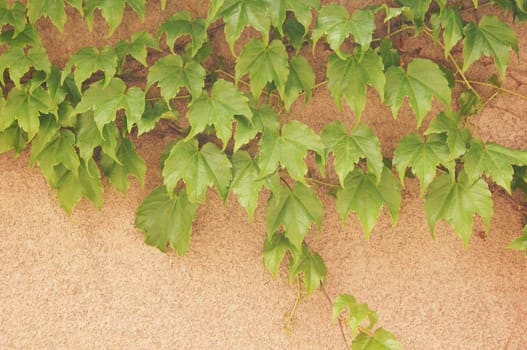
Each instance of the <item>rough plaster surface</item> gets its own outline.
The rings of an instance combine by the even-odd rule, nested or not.
[[[164,145],[171,139],[164,134],[155,132],[138,140],[138,150],[149,166],[144,190],[135,183],[125,196],[106,186],[102,212],[84,200],[68,218],[38,170],[28,168],[28,151],[15,160],[10,153],[0,156],[0,349],[200,349],[205,348],[260,349],[344,349],[344,344],[338,326],[332,323],[330,305],[321,291],[301,300],[290,332],[283,331],[284,318],[295,301],[296,289],[288,284],[285,269],[276,281],[262,266],[261,253],[265,230],[262,204],[257,210],[255,223],[250,223],[240,206],[231,198],[223,205],[215,193],[209,191],[207,204],[201,207],[195,222],[190,250],[184,258],[172,252],[165,255],[144,244],[141,233],[134,229],[134,212],[147,193],[162,181],[157,166]],[[357,221],[352,217],[344,227],[336,213],[334,200],[320,191],[325,210],[322,234],[313,232],[308,239],[310,245],[323,256],[328,268],[326,290],[332,298],[339,293],[350,293],[379,312],[381,325],[397,334],[405,349],[527,349],[527,267],[521,253],[503,249],[521,230],[521,215],[506,198],[495,194],[495,212],[488,237],[482,236],[483,224],[476,219],[473,237],[467,249],[447,224],[439,223],[435,240],[429,236],[417,182],[408,178],[403,194],[403,206],[397,225],[393,227],[385,211],[368,242],[364,239]],[[72,12],[64,36],[42,21],[44,40],[54,62],[61,65],[71,53],[84,46],[110,44],[142,27],[153,31],[162,19],[158,11],[149,8],[146,24],[141,24],[133,13],[127,12],[124,23],[109,40],[104,38],[107,28],[97,22],[94,33],[86,35],[87,26]],[[524,147],[527,134],[524,101],[501,95],[473,120],[473,130],[480,137],[516,147]],[[403,134],[415,129],[415,119],[407,107],[403,107],[398,121],[393,121],[387,107],[370,102],[362,119],[379,134],[385,154],[389,155]],[[351,125],[353,120],[349,109],[339,112],[325,89],[319,89],[307,107],[297,104],[286,118],[301,120],[319,131],[331,119],[337,118]],[[527,68],[513,60],[506,86],[526,94]],[[317,62],[317,81],[324,80],[324,58]],[[526,52],[526,33],[520,32],[521,54]],[[490,66],[471,71],[474,76],[486,74]],[[176,8],[194,9],[188,2],[180,1]],[[374,91],[370,91],[371,100],[379,99]],[[316,57],[328,57],[320,49]],[[424,45],[424,54],[433,49]],[[228,52],[224,44],[218,50]]]

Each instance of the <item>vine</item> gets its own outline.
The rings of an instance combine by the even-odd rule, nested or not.
[[[137,210],[135,226],[145,233],[145,242],[165,252],[170,246],[183,256],[189,248],[193,221],[211,186],[225,200],[233,193],[252,221],[261,193],[269,194],[265,210],[267,236],[263,245],[263,264],[276,277],[286,259],[290,281],[298,284],[298,295],[284,327],[288,329],[301,296],[301,280],[308,296],[320,287],[333,306],[333,319],[340,323],[345,345],[349,344],[341,324],[348,324],[352,349],[401,348],[394,334],[376,326],[377,314],[348,294],[338,295],[333,301],[322,287],[328,272],[321,256],[304,243],[311,226],[322,229],[323,206],[313,186],[335,193],[337,210],[344,223],[351,213],[357,216],[367,239],[385,205],[396,224],[401,205],[401,188],[410,172],[418,178],[426,216],[432,235],[437,221],[446,220],[467,246],[472,234],[473,216],[481,216],[488,231],[493,210],[491,189],[510,194],[516,187],[527,193],[527,151],[480,140],[469,129],[470,119],[501,93],[527,100],[527,96],[503,86],[511,53],[519,53],[515,29],[502,18],[493,15],[473,16],[484,5],[508,10],[520,22],[527,18],[524,0],[499,0],[487,1],[405,0],[349,11],[335,2],[322,6],[319,0],[300,1],[210,0],[205,18],[184,11],[177,12],[158,27],[157,33],[139,32],[113,46],[81,48],[68,59],[63,69],[52,64],[40,38],[37,22],[45,16],[62,31],[67,20],[65,6],[74,7],[92,25],[97,12],[109,23],[109,36],[119,26],[126,6],[143,18],[148,7],[145,0],[29,0],[25,2],[1,0],[0,5],[1,41],[6,50],[0,55],[2,97],[0,101],[0,152],[14,151],[15,156],[30,146],[30,165],[37,164],[68,214],[84,196],[101,208],[105,178],[119,191],[126,192],[132,175],[143,185],[147,166],[133,145],[138,136],[153,131],[161,120],[169,120],[174,141],[166,149],[161,162],[163,182],[148,195]],[[392,160],[384,157],[378,137],[360,118],[367,106],[367,90],[374,90],[396,119],[405,100],[415,114],[418,127],[431,112],[434,98],[443,106],[423,133],[406,134],[396,146]],[[327,89],[338,107],[348,104],[356,121],[350,131],[342,122],[330,120],[319,134],[298,120],[283,121],[281,117],[299,100],[307,101],[321,89]],[[433,60],[405,50],[405,41],[422,40],[433,41],[443,58]],[[483,56],[492,56],[497,72],[485,81],[474,80],[468,69]],[[326,79],[317,83],[311,62],[317,59],[315,48],[323,42],[329,49]],[[218,57],[210,46],[222,29],[232,57]],[[507,247],[527,252],[527,230]],[[259,33],[246,40],[239,37],[247,26]],[[491,88],[492,92],[487,98],[477,88]],[[311,46],[313,58],[300,53]],[[225,60],[234,63],[234,71],[225,68]],[[458,95],[451,92],[457,85],[463,91]],[[332,168],[338,179],[325,175]],[[525,212],[525,204],[515,204]]]

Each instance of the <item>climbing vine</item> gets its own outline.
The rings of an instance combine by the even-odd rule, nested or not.
[[[29,0],[25,2],[0,0],[2,93],[0,100],[0,152],[14,151],[15,155],[30,147],[30,165],[37,164],[68,214],[84,196],[101,208],[105,181],[125,193],[133,175],[143,185],[147,166],[134,145],[138,137],[155,129],[162,120],[172,124],[173,140],[165,150],[161,163],[163,181],[144,200],[137,210],[135,226],[144,232],[146,243],[165,251],[170,247],[182,256],[189,248],[194,218],[210,187],[214,188],[224,201],[232,194],[253,220],[260,196],[264,196],[267,233],[263,245],[263,264],[276,277],[285,260],[291,282],[302,283],[308,296],[320,287],[333,305],[333,319],[349,326],[352,349],[400,349],[396,336],[376,326],[378,314],[346,293],[331,299],[322,286],[328,273],[322,257],[304,242],[311,227],[322,230],[323,206],[315,189],[321,187],[335,196],[337,210],[344,223],[351,214],[357,217],[368,239],[384,205],[395,224],[401,207],[401,188],[409,174],[418,178],[426,216],[432,235],[437,221],[446,220],[467,246],[471,237],[474,215],[482,217],[488,231],[493,211],[491,188],[498,187],[510,194],[514,188],[527,189],[527,152],[479,139],[470,133],[470,119],[501,93],[527,100],[527,96],[503,87],[511,55],[519,54],[516,28],[527,16],[524,0],[463,1],[401,0],[351,11],[336,2],[323,4],[318,0],[210,0],[205,18],[186,11],[175,12],[153,33],[139,32],[113,46],[82,48],[70,56],[63,68],[52,64],[39,36],[38,21],[45,16],[61,31],[67,22],[65,7],[72,7],[85,17],[91,29],[97,12],[108,22],[110,36],[120,24],[126,7],[143,17],[151,4],[143,0]],[[367,91],[374,91],[397,119],[401,105],[408,103],[416,118],[417,127],[434,111],[433,118],[424,132],[405,135],[395,149],[392,159],[386,158],[374,130],[360,120],[368,102]],[[354,125],[351,129],[330,118],[319,134],[300,121],[281,118],[296,104],[306,102],[321,89],[327,89],[339,109],[349,105]],[[423,40],[434,42],[439,59],[430,59],[405,50],[404,41]],[[316,60],[316,46],[325,44],[331,52],[327,62],[326,80],[316,81],[312,62]],[[496,69],[484,81],[474,79],[466,72],[484,56],[492,57]],[[211,43],[221,35],[227,40],[231,57],[222,57],[213,52]],[[507,247],[527,252],[527,230]],[[481,7],[495,7],[502,16],[478,14]],[[247,26],[253,29],[251,38],[239,39]],[[234,62],[234,71],[227,70],[225,60]],[[483,87],[493,89],[488,97],[479,90]],[[431,105],[434,99],[441,106],[438,113]],[[130,83],[139,76],[143,85]]]

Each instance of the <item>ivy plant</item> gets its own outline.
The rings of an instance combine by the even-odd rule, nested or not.
[[[140,136],[153,130],[158,123],[172,123],[174,132],[160,163],[163,180],[144,200],[137,210],[136,227],[144,232],[145,242],[163,251],[172,248],[181,256],[191,249],[192,224],[211,187],[226,201],[232,194],[253,220],[258,203],[265,203],[266,234],[263,243],[263,264],[276,277],[286,270],[292,282],[303,283],[307,296],[324,287],[327,271],[322,257],[308,246],[305,239],[313,231],[323,231],[324,209],[318,194],[325,190],[335,197],[337,210],[344,223],[352,215],[357,217],[368,239],[384,206],[396,224],[401,207],[401,192],[407,176],[417,176],[431,234],[441,219],[450,224],[466,246],[470,241],[474,216],[479,214],[488,229],[493,212],[493,191],[527,190],[527,150],[514,149],[475,137],[470,130],[470,119],[501,93],[527,98],[503,87],[512,54],[518,54],[517,28],[527,17],[523,0],[460,1],[432,0],[399,0],[350,11],[338,3],[321,4],[320,0],[210,0],[204,17],[184,10],[169,14],[154,33],[138,32],[112,46],[82,48],[70,56],[63,68],[52,63],[40,38],[39,21],[45,16],[62,32],[67,22],[66,7],[72,7],[84,16],[90,28],[98,11],[108,23],[110,37],[120,24],[125,11],[134,11],[141,19],[154,4],[143,0],[84,0],[0,1],[1,42],[6,48],[0,56],[1,85],[0,110],[0,153],[12,150],[15,157],[29,147],[31,165],[38,165],[68,214],[84,196],[101,208],[106,185],[126,193],[132,175],[143,185],[147,166],[134,146]],[[395,335],[377,325],[377,314],[348,294],[340,294],[333,300],[333,319],[349,325],[350,349],[401,349]],[[387,106],[396,120],[403,104],[408,104],[419,126],[429,117],[426,130],[403,135],[389,160],[374,130],[361,120],[368,103],[368,91],[375,91],[376,98]],[[337,107],[350,106],[350,128],[330,116],[320,133],[294,118],[283,118],[292,108],[306,102],[321,89],[327,89]],[[405,50],[404,41],[427,40],[435,45],[439,58],[433,60]],[[317,82],[313,67],[320,44],[330,49],[325,79]],[[492,58],[495,68],[484,81],[471,78],[470,68],[486,56]],[[222,57],[212,51],[213,42],[224,38],[229,45],[230,56]],[[527,252],[527,228],[509,247]],[[494,15],[478,13],[481,7],[492,7]],[[485,87],[494,90],[490,97],[478,89]],[[242,34],[248,26],[254,29],[248,38]],[[138,73],[145,84],[132,84]],[[167,0],[162,0],[161,8],[166,11]]]

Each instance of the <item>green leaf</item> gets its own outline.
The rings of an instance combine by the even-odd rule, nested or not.
[[[163,100],[156,100],[153,104],[145,100],[145,108],[141,118],[137,120],[133,119],[132,115],[127,116],[127,121],[128,131],[131,132],[132,125],[135,123],[137,126],[137,135],[139,136],[153,129],[159,120],[165,117],[168,118],[175,117],[175,111],[170,110],[168,104]]]
[[[187,141],[204,130],[210,125],[215,127],[216,134],[223,143],[224,150],[232,135],[232,127],[234,119],[234,115],[243,115],[250,120],[252,119],[252,111],[249,106],[247,97],[231,83],[221,79],[214,83],[210,96],[206,93],[202,93],[198,99],[193,100],[190,104],[187,116],[192,128],[186,138]]]
[[[42,46],[37,46],[27,49],[17,46],[13,46],[0,56],[0,72],[2,73],[7,69],[9,69],[9,75],[15,86],[20,87],[20,80],[30,69],[32,67],[36,70],[42,70],[47,73],[49,73],[51,69],[51,65],[48,56],[47,52]],[[5,81],[2,74],[1,82],[5,85]]]
[[[191,36],[192,58],[197,54],[199,50],[207,40],[206,21],[202,18],[192,19],[191,13],[187,11],[182,11],[176,13],[165,22],[159,26],[158,35],[159,36],[166,32],[166,38],[167,44],[172,52],[174,52],[174,46],[177,39],[182,36],[187,35]]]
[[[269,32],[271,23],[270,18],[270,12],[269,7],[271,3],[270,1],[263,0],[225,0],[218,12],[217,18],[222,16],[225,23],[225,34],[231,50],[234,54],[234,44],[246,26],[251,26],[257,30],[262,34],[263,40],[267,44],[269,40]]]
[[[451,111],[449,112],[441,112],[430,124],[424,135],[447,133],[447,143],[450,151],[449,160],[453,160],[461,156],[466,152],[468,143],[470,142],[471,138],[470,132],[466,129],[461,128],[461,120],[458,112]]]
[[[382,69],[386,70],[392,66],[400,66],[400,55],[398,50],[392,48],[392,43],[390,39],[384,38],[386,39],[382,39],[379,48],[379,55],[381,56],[384,68]]]
[[[386,73],[385,100],[392,110],[392,114],[396,117],[405,96],[409,96],[409,103],[413,111],[416,113],[418,127],[432,107],[432,97],[435,96],[449,109],[451,100],[451,91],[448,85],[448,82],[440,68],[434,63],[427,59],[415,58],[409,64],[406,72],[400,67],[390,67]]]
[[[288,40],[287,43],[291,46],[295,48],[297,54],[302,47],[306,41],[306,31],[302,24],[294,18],[287,18],[284,23],[282,29],[284,33]]]
[[[278,132],[264,130],[263,136],[260,142],[259,163],[261,169],[260,178],[263,178],[275,172],[279,164],[288,170],[289,175],[296,180],[305,183],[305,175],[307,171],[307,166],[304,160],[307,154],[307,150],[313,150],[322,160],[323,164],[325,160],[325,155],[324,146],[319,137],[314,131],[304,124],[293,120],[284,125],[282,128],[281,136]]]
[[[67,4],[68,4],[78,10],[81,15],[84,15],[83,2],[83,0],[66,0]]]
[[[495,16],[485,16],[480,20],[479,25],[474,22],[470,22],[464,27],[463,32],[465,36],[463,50],[463,56],[464,60],[463,69],[464,72],[478,59],[483,55],[488,56],[492,56],[502,78],[505,78],[505,72],[509,61],[511,48],[518,53],[518,44],[515,31],[506,23]]]
[[[378,328],[372,336],[365,333],[360,333],[353,341],[351,346],[351,350],[398,350],[402,349],[401,345],[395,336],[391,333],[383,328]]]
[[[512,165],[519,165],[517,166],[527,165],[527,151],[517,149],[513,149],[491,142],[485,144],[480,140],[475,138],[471,140],[471,145],[463,159],[464,161],[464,167],[470,181],[474,181],[479,178],[484,173],[489,176],[500,186],[504,188],[510,193],[511,189],[510,184],[512,180],[513,170]]]
[[[463,37],[463,27],[464,25],[463,20],[457,8],[453,6],[444,7],[439,14],[433,14],[430,20],[433,26],[434,36],[437,38],[439,34],[440,28],[443,28],[443,37],[445,60],[448,56],[448,55],[452,49]]]
[[[359,44],[364,52],[369,47],[372,40],[372,35],[376,28],[372,9],[362,9],[354,11],[350,19],[349,13],[344,6],[336,4],[329,4],[321,8],[318,14],[315,28],[312,34],[313,44],[314,48],[318,41],[323,35],[327,35],[327,40],[332,50],[334,50],[338,56],[344,59],[345,57],[340,48],[345,39],[352,33],[355,43]]]
[[[306,32],[309,30],[312,20],[312,16],[311,9],[319,10],[320,6],[320,0],[275,0],[270,7],[272,25],[279,30],[280,34],[283,34],[282,27],[286,20],[287,11],[290,11],[294,13],[297,20],[303,27]]]
[[[150,68],[147,79],[147,90],[154,82],[158,82],[162,95],[167,102],[178,94],[181,87],[185,87],[189,91],[193,97],[197,98],[201,93],[204,86],[204,80],[206,75],[206,71],[199,63],[192,61],[185,64],[179,55],[170,55],[161,58]]]
[[[12,149],[15,151],[15,157],[19,155],[25,148],[28,142],[28,138],[26,133],[22,129],[18,127],[17,123],[15,123],[8,128],[0,132],[0,153],[6,152]]]
[[[232,165],[226,155],[215,145],[211,143],[207,143],[199,149],[197,140],[193,139],[187,142],[180,140],[172,147],[168,156],[164,163],[162,173],[167,190],[170,192],[174,190],[181,179],[185,182],[188,193],[188,198],[191,203],[204,203],[207,187],[214,185],[223,199],[226,200],[229,191],[229,187],[232,177],[231,169]]]
[[[23,32],[26,26],[26,6],[19,1],[9,4],[7,0],[0,0],[0,28],[4,27],[5,25],[10,24],[13,28],[13,37],[15,37],[22,32]]]
[[[142,31],[134,34],[130,40],[122,40],[116,45],[115,50],[120,62],[119,66],[121,66],[125,59],[127,55],[131,55],[134,58],[144,66],[147,68],[148,64],[146,60],[148,52],[147,51],[147,47],[158,51],[160,50],[158,42],[149,32]]]
[[[126,119],[128,123],[128,132],[131,133],[131,128],[134,123],[141,123],[145,109],[146,105],[145,97],[145,92],[141,88],[137,87],[132,87],[128,89],[128,90],[122,101],[122,106],[125,110]]]
[[[148,245],[154,246],[164,252],[167,252],[167,243],[176,250],[181,257],[187,252],[190,241],[192,227],[192,223],[196,215],[197,208],[197,204],[190,202],[187,197],[186,191],[183,189],[176,195],[169,194],[165,186],[159,186],[152,191],[144,200],[137,210],[135,224],[137,228],[144,231],[145,241]]]
[[[94,13],[97,8],[101,10],[101,13],[104,19],[108,22],[110,29],[108,36],[111,36],[116,28],[120,25],[123,16],[125,4],[126,2],[143,20],[145,13],[145,6],[146,0],[85,0],[85,17],[88,22],[88,26],[91,32],[93,25],[93,19]]]
[[[289,74],[288,63],[288,56],[285,47],[281,41],[277,40],[272,41],[268,46],[261,40],[253,39],[246,44],[236,62],[236,82],[248,72],[250,78],[251,84],[250,83],[251,92],[256,99],[260,96],[263,88],[269,83],[273,82],[283,97],[284,91]]]
[[[38,30],[33,24],[27,24],[22,32],[15,36],[13,29],[8,29],[0,34],[0,41],[9,45],[9,47],[13,47],[26,48],[27,46],[40,47],[42,46],[42,41]]]
[[[337,209],[343,222],[345,222],[351,210],[357,214],[366,237],[368,239],[372,230],[378,219],[383,202],[386,205],[391,215],[394,224],[396,223],[401,204],[401,193],[396,179],[389,169],[385,168],[383,170],[380,183],[377,184],[377,180],[373,174],[365,173],[359,168],[356,168],[345,180],[344,188],[340,189],[337,194]]]
[[[465,89],[460,95],[458,102],[461,115],[468,116],[477,114],[482,107],[481,97],[474,92],[474,91],[470,89]]]
[[[272,236],[265,239],[263,251],[263,259],[264,265],[273,275],[276,278],[282,261],[287,251],[293,251],[296,249],[283,234],[276,231]]]
[[[41,17],[45,16],[48,17],[55,26],[60,29],[61,32],[64,31],[64,26],[66,22],[66,14],[64,8],[64,0],[28,0],[27,6],[28,10],[28,16],[31,23],[33,23]]]
[[[336,54],[330,55],[327,68],[328,82],[328,88],[339,109],[342,109],[341,99],[345,98],[348,104],[356,115],[358,120],[360,120],[361,115],[365,108],[366,104],[366,100],[367,84],[375,88],[383,101],[383,95],[385,83],[384,66],[381,57],[372,50],[368,49],[364,53],[362,58],[358,57],[358,50],[355,55],[344,59],[339,58]]]
[[[315,85],[315,74],[311,65],[303,56],[296,55],[292,57],[289,63],[289,75],[285,87],[283,95],[282,95],[287,112],[293,103],[297,100],[301,92],[304,91],[305,95],[305,102],[307,103],[308,99],[312,96],[312,91]]]
[[[78,116],[76,128],[77,132],[77,140],[76,144],[79,150],[80,157],[86,161],[92,158],[96,147],[101,147],[104,153],[116,161],[118,161],[117,152],[119,136],[119,131],[113,122],[104,126],[102,133],[98,130],[92,111]]]
[[[302,245],[302,254],[296,259],[290,261],[289,268],[290,280],[302,273],[304,282],[308,296],[323,283],[327,274],[327,269],[320,255],[317,253],[310,252],[308,246]]]
[[[359,304],[354,296],[347,294],[340,294],[334,299],[332,307],[332,313],[333,321],[336,321],[340,314],[346,311],[348,312],[348,323],[351,329],[352,335],[355,337],[361,326],[366,321],[368,321],[367,325],[362,327],[366,329],[373,329],[377,321],[378,316],[375,311],[370,309],[366,303]]]
[[[397,0],[398,3],[407,8],[402,11],[406,12],[418,30],[423,26],[425,20],[425,16],[428,10],[432,0]]]
[[[106,46],[100,51],[94,47],[83,47],[69,58],[65,66],[62,74],[61,83],[63,84],[66,78],[74,66],[74,79],[77,87],[80,91],[83,82],[92,76],[92,74],[98,71],[102,71],[104,74],[104,87],[109,85],[116,72],[117,63],[118,59],[114,47]]]
[[[259,193],[266,180],[258,180],[259,168],[257,162],[245,151],[238,151],[232,155],[233,180],[230,187],[237,197],[238,202],[245,208],[251,221],[254,219],[254,213],[258,204]]]
[[[282,186],[279,196],[273,193],[269,199],[265,214],[266,223],[268,235],[268,239],[271,239],[272,235],[282,227],[284,231],[285,236],[290,242],[295,247],[300,251],[304,237],[306,236],[310,227],[315,223],[321,230],[323,209],[322,204],[314,190],[300,183],[296,183],[292,189]]]
[[[327,153],[332,152],[335,156],[334,165],[341,184],[344,187],[346,176],[354,170],[357,163],[363,158],[367,158],[368,170],[377,177],[377,182],[381,181],[381,176],[384,167],[380,144],[379,140],[371,128],[362,124],[357,124],[348,135],[345,125],[338,121],[335,121],[324,128],[321,133],[321,138],[326,148]]]
[[[118,190],[125,193],[129,187],[130,183],[129,184],[128,174],[135,176],[139,181],[142,186],[144,186],[144,180],[146,173],[146,165],[144,161],[137,153],[134,144],[127,138],[123,138],[117,152],[117,156],[119,163],[104,154],[102,155],[101,164],[102,169],[106,176],[108,176],[113,186]]]
[[[443,218],[453,227],[459,236],[463,239],[465,246],[467,245],[472,233],[473,216],[477,213],[483,218],[488,232],[493,211],[493,205],[492,196],[485,181],[478,179],[475,181],[470,181],[465,172],[458,173],[458,180],[453,182],[451,176],[447,174],[441,175],[434,180],[429,187],[428,192],[425,198],[425,213],[432,236],[434,236],[434,229],[437,222]]]
[[[524,251],[527,256],[527,226],[525,227],[524,227],[522,236],[521,236],[517,238],[512,242],[506,246],[506,248]]]
[[[454,171],[455,163],[449,162],[450,151],[446,142],[445,138],[438,134],[431,134],[425,141],[418,133],[413,133],[402,137],[394,152],[393,162],[396,168],[402,183],[404,186],[404,178],[407,167],[411,167],[414,174],[419,178],[421,190],[420,191],[421,197],[429,185],[435,177],[438,165],[442,164],[448,167],[452,171]]]

